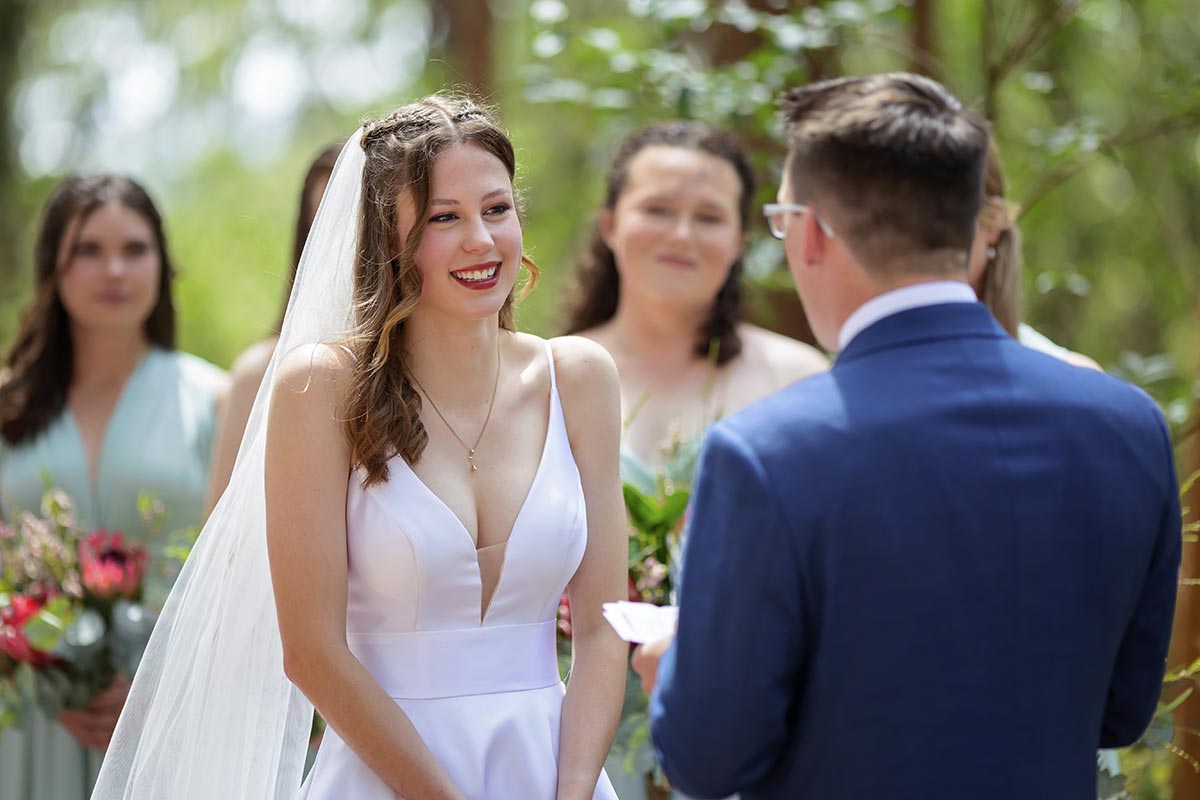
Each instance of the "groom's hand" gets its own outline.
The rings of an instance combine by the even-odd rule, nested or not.
[[[639,675],[643,689],[648,694],[652,693],[656,680],[659,662],[662,656],[672,643],[675,637],[674,633],[654,641],[639,645],[634,651],[631,662],[634,670]]]

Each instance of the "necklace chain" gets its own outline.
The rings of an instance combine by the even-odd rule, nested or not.
[[[475,462],[475,452],[483,436],[492,413],[497,392],[501,364],[500,357],[500,346],[499,337],[497,337],[497,348],[496,373],[488,409],[485,419],[474,444],[470,446],[461,438],[438,408],[430,395],[424,388],[414,374],[410,373],[410,377],[428,401],[430,405],[448,430],[467,452],[467,457],[470,467],[470,472],[475,472],[478,468]]]

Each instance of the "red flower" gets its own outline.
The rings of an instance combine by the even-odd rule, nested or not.
[[[13,597],[10,605],[0,609],[0,650],[15,661],[29,664],[38,669],[52,662],[55,658],[49,653],[33,648],[22,630],[26,622],[37,614],[44,605],[44,600],[26,596],[18,595]]]
[[[101,529],[87,535],[79,544],[79,557],[83,585],[86,592],[101,599],[111,599],[117,597],[137,599],[145,574],[148,558],[147,550],[143,545],[126,542],[120,532],[111,532]]]

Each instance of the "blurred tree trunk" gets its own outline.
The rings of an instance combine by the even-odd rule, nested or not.
[[[437,29],[441,28],[445,35],[445,53],[451,72],[448,79],[450,83],[465,85],[480,97],[489,98],[492,92],[493,46],[493,34],[494,22],[488,0],[432,0],[436,38]]]
[[[0,288],[0,312],[4,313],[6,321],[0,325],[0,341],[7,341],[15,309],[9,306],[16,294],[15,287],[20,284],[18,277],[19,264],[23,263],[17,253],[19,222],[20,218],[16,187],[20,170],[16,142],[13,137],[12,112],[13,89],[19,70],[19,45],[24,32],[30,2],[26,0],[4,0],[0,5]]]
[[[1189,664],[1200,657],[1200,586],[1184,586],[1179,589],[1169,668]],[[1177,759],[1173,777],[1173,797],[1178,798],[1200,798],[1200,776],[1192,766],[1183,759]],[[1190,437],[1182,442],[1180,473],[1184,480],[1200,469],[1200,432],[1193,425]],[[1175,711],[1175,725],[1193,730],[1200,730],[1200,697],[1192,696]],[[1200,578],[1200,544],[1184,544],[1183,553],[1182,576],[1189,578]],[[1186,521],[1193,522],[1200,520],[1200,481],[1196,481],[1182,503],[1191,510]],[[1174,743],[1195,757],[1200,753],[1200,738],[1188,733],[1178,733]],[[1200,400],[1193,409],[1192,422],[1200,421]]]
[[[910,71],[942,80],[936,65],[936,31],[935,26],[936,0],[914,0],[912,4],[910,31],[912,47],[910,62]]]

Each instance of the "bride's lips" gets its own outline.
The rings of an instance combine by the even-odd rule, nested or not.
[[[463,286],[475,290],[485,290],[493,287],[499,282],[501,261],[490,261],[450,272],[451,277]]]

